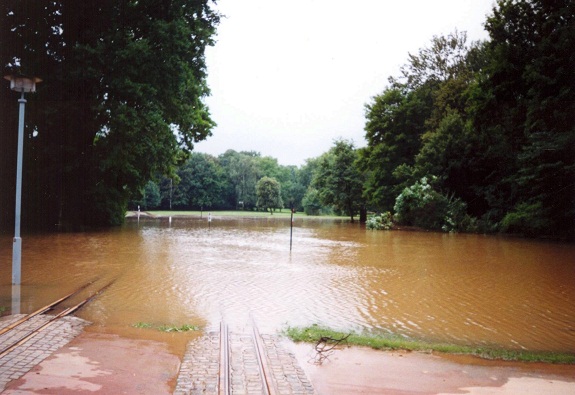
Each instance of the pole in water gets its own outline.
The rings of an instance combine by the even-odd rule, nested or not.
[[[211,215],[211,211],[209,214],[208,212],[208,225],[210,229],[212,219]]]
[[[290,253],[292,249],[293,229],[293,225],[294,219],[293,220],[294,214],[294,210],[292,206],[291,212],[290,235]]]

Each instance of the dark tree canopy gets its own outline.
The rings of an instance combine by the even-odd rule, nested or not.
[[[214,125],[203,99],[209,92],[206,82],[205,47],[212,44],[219,17],[211,8],[209,0],[106,0],[91,2],[69,0],[49,1],[32,0],[12,1],[3,0],[0,4],[0,59],[4,74],[18,72],[39,76],[44,80],[38,88],[38,93],[29,96],[26,118],[27,135],[36,130],[37,137],[25,139],[24,213],[28,213],[27,222],[51,226],[57,224],[75,226],[121,223],[130,196],[142,188],[154,174],[171,172],[179,150],[191,150],[194,142],[205,139]],[[4,155],[0,163],[3,185],[11,185],[16,138],[6,131],[17,130],[17,106],[15,93],[4,87],[0,92],[0,123]],[[13,187],[2,190],[2,212],[11,212]]]
[[[363,209],[364,201],[362,198],[362,188],[364,179],[357,165],[358,153],[352,142],[344,140],[336,140],[332,148],[319,159],[318,167],[313,178],[312,186],[317,189],[320,201],[325,205],[332,205],[340,211],[350,216],[352,223],[354,220],[354,215],[359,211]]]
[[[500,230],[516,233],[572,239],[575,235],[575,75],[575,2],[566,0],[553,1],[535,0],[499,0],[485,26],[491,37],[487,42],[466,44],[465,34],[457,33],[443,37],[434,37],[430,46],[409,57],[398,78],[390,78],[390,86],[366,106],[366,138],[369,145],[361,151],[360,166],[368,174],[363,194],[373,210],[389,210],[402,188],[412,185],[423,177],[429,177],[440,195],[446,198],[453,212],[465,206],[476,221],[463,216],[473,229]]]

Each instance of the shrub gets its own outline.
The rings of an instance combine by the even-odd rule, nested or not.
[[[532,204],[526,203],[521,203],[516,206],[514,211],[507,213],[501,222],[501,231],[509,233],[518,233],[527,236],[533,236],[543,234],[550,226],[550,222],[544,214],[541,203],[537,202]]]
[[[392,216],[390,212],[386,212],[380,215],[374,215],[369,217],[366,222],[366,228],[372,230],[390,230],[393,224],[392,220]]]
[[[460,199],[453,196],[448,197],[433,189],[429,183],[427,177],[423,177],[422,179],[411,186],[404,189],[401,194],[397,197],[394,207],[396,221],[403,225],[420,227],[425,229],[438,230],[442,230],[447,232],[470,231],[477,229],[477,223],[475,219],[466,214],[467,205]]]
[[[322,206],[319,198],[319,194],[317,190],[318,189],[310,188],[306,193],[302,201],[302,205],[304,206],[304,210],[307,215],[320,215]]]

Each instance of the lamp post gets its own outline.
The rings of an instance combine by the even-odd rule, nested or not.
[[[23,150],[24,132],[24,118],[26,101],[23,93],[36,92],[36,83],[43,81],[39,78],[26,76],[19,74],[17,75],[7,75],[3,77],[10,82],[10,88],[15,91],[22,93],[19,101],[19,114],[17,160],[16,189],[15,218],[15,233],[13,241],[12,278],[12,285],[20,285],[21,281],[21,253],[22,241],[20,235],[21,205],[22,175]]]

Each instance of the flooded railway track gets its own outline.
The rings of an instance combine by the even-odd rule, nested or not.
[[[226,324],[221,323],[219,331],[209,333],[190,344],[182,363],[174,394],[203,393],[217,395],[250,394],[277,395],[300,394],[315,394],[312,385],[299,365],[294,355],[287,350],[279,337],[271,335],[261,335],[255,325],[249,330],[230,330]]]
[[[97,282],[93,281],[78,288],[74,291],[42,307],[29,314],[18,314],[0,318],[0,392],[4,389],[7,383],[21,377],[54,352],[80,334],[85,326],[89,325],[89,322],[71,315],[112,285],[113,281],[95,290],[89,288]],[[47,312],[53,313],[48,316]]]
[[[39,334],[56,321],[73,313],[79,309],[91,300],[113,284],[113,280],[106,285],[91,293],[79,302],[70,306],[61,308],[59,312],[39,320],[34,318],[58,307],[63,303],[90,286],[94,282],[90,282],[80,287],[74,291],[57,300],[46,305],[29,314],[15,320],[6,326],[0,329],[0,358],[4,357],[19,346],[29,341]],[[10,332],[15,330],[25,325],[27,330],[19,331],[23,335],[12,335]]]

